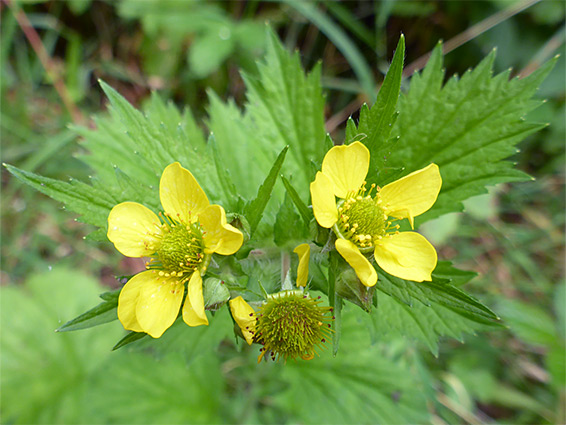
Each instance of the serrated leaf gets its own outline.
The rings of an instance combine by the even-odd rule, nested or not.
[[[429,414],[426,408],[425,384],[415,371],[416,367],[414,356],[407,353],[412,350],[406,350],[405,361],[389,358],[384,343],[371,344],[363,322],[367,314],[356,308],[345,310],[340,353],[334,358],[330,350],[326,350],[318,357],[308,362],[288,362],[283,369],[274,371],[289,386],[285,391],[273,397],[277,405],[292,416],[286,422],[298,422],[308,424],[322,424],[377,423],[389,424],[402,423],[428,423]],[[324,400],[324,403],[318,403],[314,400]]]
[[[287,145],[280,153],[274,163],[269,173],[262,184],[259,188],[256,198],[247,205],[244,213],[250,225],[250,235],[253,235],[261,219],[261,216],[269,200],[282,165],[289,147]]]
[[[72,211],[82,215],[81,219],[85,222],[100,227],[106,227],[106,220],[111,209],[117,202],[109,193],[95,187],[73,179],[69,183],[45,177],[19,169],[8,164],[4,164],[8,171],[21,180],[37,190],[58,201],[64,203],[67,208]]]
[[[373,310],[369,319],[373,322],[373,326],[369,328],[372,333],[373,339],[380,340],[379,335],[399,333],[407,337],[416,339],[424,343],[431,352],[436,356],[438,355],[438,345],[440,337],[445,336],[451,337],[461,341],[464,333],[473,333],[482,326],[466,318],[437,303],[432,303],[428,306],[418,302],[408,305],[396,299],[378,291],[377,295],[378,301],[378,307]]]
[[[215,164],[221,188],[222,188],[224,196],[223,198],[224,202],[224,207],[231,211],[237,211],[238,192],[235,186],[228,170],[223,163],[213,134],[211,132],[208,143],[212,150]]]
[[[401,35],[390,67],[373,106],[369,108],[365,105],[361,107],[359,124],[356,128],[352,121],[347,124],[346,140],[354,140],[357,135],[364,135],[360,141],[365,144],[370,152],[370,172],[368,176],[368,182],[380,184],[381,178],[380,174],[385,168],[386,158],[393,146],[393,140],[390,140],[390,135],[398,115],[397,110],[397,103],[400,91],[404,59],[405,47],[404,35]]]
[[[268,44],[265,60],[258,64],[259,77],[255,78],[245,72],[243,76],[247,89],[246,113],[255,125],[255,132],[250,136],[256,139],[256,145],[268,152],[279,151],[287,144],[290,148],[289,157],[286,163],[286,175],[292,177],[294,183],[303,199],[308,197],[308,186],[311,180],[310,161],[320,162],[326,151],[326,133],[324,125],[324,99],[320,83],[321,68],[319,63],[306,76],[301,66],[298,52],[290,55],[273,32],[269,30]]]
[[[417,282],[407,281],[387,274],[379,273],[379,277],[377,285],[377,289],[386,294],[393,297],[399,302],[412,307],[416,301],[428,306],[434,303],[441,305],[472,321],[486,325],[496,326],[500,326],[499,319],[489,308],[457,288],[447,283],[439,282],[434,276],[432,282]]]
[[[60,332],[65,332],[88,328],[96,326],[116,320],[118,319],[117,315],[118,297],[113,297],[107,296],[108,299],[102,303],[64,324],[55,331]]]
[[[399,107],[400,115],[392,135],[399,138],[387,159],[388,167],[404,169],[401,173],[390,173],[378,184],[382,185],[424,167],[433,162],[439,166],[443,181],[441,192],[434,206],[415,221],[421,223],[449,212],[462,211],[462,200],[486,192],[485,186],[497,183],[524,180],[529,178],[526,174],[513,168],[513,164],[503,160],[516,152],[515,145],[530,134],[543,128],[544,124],[528,123],[521,118],[541,103],[530,100],[537,88],[553,67],[556,59],[550,61],[526,78],[509,80],[509,70],[493,77],[492,70],[495,52],[490,53],[474,70],[469,70],[460,78],[453,76],[443,87],[442,47],[438,44],[422,73],[413,75],[408,93],[400,98]]]

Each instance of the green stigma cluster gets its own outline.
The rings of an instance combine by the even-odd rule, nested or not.
[[[321,348],[330,334],[330,321],[334,319],[327,314],[332,312],[332,308],[320,306],[320,297],[313,299],[303,292],[298,290],[292,290],[270,295],[256,315],[255,340],[264,346],[261,350],[260,360],[266,353],[270,353],[273,360],[278,360],[282,357],[285,361],[289,358],[293,359],[300,358],[307,360],[312,359],[316,352],[316,348]]]
[[[173,220],[171,217],[165,216],[164,223],[162,227],[163,233],[160,245],[155,256],[147,266],[150,269],[160,269],[159,274],[166,277],[173,276],[181,277],[185,274],[190,275],[195,271],[206,267],[206,257],[204,251],[203,233],[201,227],[198,222],[188,224]]]
[[[359,247],[361,252],[367,253],[371,251],[376,241],[387,235],[387,231],[399,229],[398,225],[392,226],[392,221],[387,221],[388,217],[381,206],[382,200],[379,194],[379,187],[374,197],[370,196],[376,185],[372,184],[369,192],[365,195],[366,189],[365,184],[357,192],[350,196],[345,200],[339,202],[337,206],[339,215],[338,220],[333,228],[337,236],[351,241]]]

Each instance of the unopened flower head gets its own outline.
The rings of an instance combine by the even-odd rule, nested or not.
[[[430,209],[438,197],[442,181],[437,164],[431,164],[381,188],[372,184],[368,191],[365,179],[369,170],[370,156],[368,149],[361,142],[355,142],[350,145],[332,147],[323,160],[322,171],[317,173],[315,180],[310,187],[314,214],[317,221],[322,227],[332,228],[337,237],[336,249],[354,269],[361,282],[367,286],[373,286],[377,281],[377,273],[364,254],[373,253],[377,264],[389,274],[405,279],[419,282],[431,279],[431,274],[437,264],[437,255],[433,246],[422,236],[415,232],[400,232],[398,221],[406,218],[413,227],[414,218]]]
[[[165,168],[160,181],[160,198],[164,211],[158,216],[145,206],[132,202],[126,202],[116,205],[111,211],[108,218],[108,238],[121,253],[129,257],[149,257],[150,261],[146,263],[147,270],[136,275],[127,282],[120,294],[118,308],[118,317],[126,329],[138,332],[145,332],[158,339],[175,320],[182,305],[183,320],[190,326],[207,325],[208,321],[204,309],[201,275],[205,273],[213,253],[228,255],[235,253],[242,245],[243,237],[241,232],[227,223],[224,209],[218,205],[211,205],[206,195],[192,174],[178,163],[174,163]],[[183,305],[183,299],[187,282],[187,295]]]
[[[274,361],[282,357],[286,360],[300,358],[307,360],[314,358],[317,348],[321,348],[330,334],[331,308],[319,305],[323,302],[319,298],[313,299],[302,291],[297,290],[283,291],[269,296],[268,300],[264,303],[256,314],[255,339],[264,346],[259,360],[268,352]]]
[[[248,344],[255,342],[263,345],[258,362],[267,354],[275,361],[281,358],[285,360],[301,358],[307,360],[312,359],[331,334],[332,308],[321,305],[321,297],[314,299],[302,290],[286,290],[268,296],[257,312],[240,296],[230,301],[230,308],[233,316]],[[310,248],[308,244],[302,244],[293,251],[299,256],[299,263],[297,277],[297,286],[305,286],[307,282]]]

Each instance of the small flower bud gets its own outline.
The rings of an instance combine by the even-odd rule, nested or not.
[[[221,308],[230,298],[230,293],[224,282],[216,278],[211,277],[206,279],[203,284],[203,294],[205,306],[205,309],[211,311],[215,311]]]

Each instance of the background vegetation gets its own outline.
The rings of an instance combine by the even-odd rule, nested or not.
[[[564,368],[566,294],[564,281],[565,61],[562,56],[536,96],[548,100],[528,117],[551,125],[523,141],[514,161],[536,181],[494,187],[489,194],[466,201],[466,213],[453,214],[426,224],[423,230],[439,249],[441,257],[480,274],[465,287],[498,313],[510,328],[466,337],[464,344],[449,339],[440,344],[437,358],[417,341],[365,331],[372,324],[352,309],[345,324],[339,358],[324,358],[321,363],[255,364],[256,351],[238,353],[227,318],[205,329],[173,328],[155,345],[108,351],[122,332],[120,323],[68,334],[54,334],[53,329],[96,303],[97,293],[120,286],[114,277],[139,271],[140,264],[117,253],[110,244],[82,240],[91,231],[53,201],[17,181],[2,168],[1,319],[2,374],[2,423],[256,423],[289,422],[312,423],[564,423],[566,398]],[[401,32],[406,36],[405,86],[439,39],[445,39],[447,75],[462,74],[497,46],[496,73],[512,67],[512,75],[526,76],[565,48],[564,3],[560,1],[402,2],[220,2],[140,1],[98,2],[76,1],[1,2],[1,115],[2,161],[49,177],[89,179],[89,170],[76,158],[86,152],[68,123],[92,126],[108,103],[96,80],[103,79],[138,107],[147,103],[152,89],[181,106],[190,106],[199,125],[206,126],[210,104],[207,94],[242,105],[246,98],[239,68],[253,77],[266,46],[265,21],[270,23],[289,50],[297,49],[306,70],[322,60],[322,80],[327,96],[326,127],[335,140],[342,140],[347,117],[356,115],[363,101],[372,102]]]

